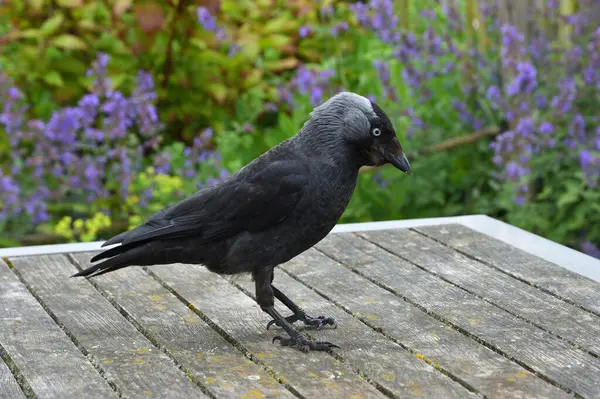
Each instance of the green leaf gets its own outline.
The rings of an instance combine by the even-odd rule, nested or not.
[[[565,207],[578,201],[582,190],[582,186],[579,182],[571,180],[567,182],[566,187],[566,192],[560,195],[557,202],[557,207],[561,208]]]
[[[59,59],[55,60],[51,63],[49,67],[58,71],[69,74],[78,75],[84,75],[87,69],[87,65],[75,57],[63,56]]]
[[[70,8],[77,8],[82,6],[84,1],[80,0],[56,0],[57,4],[61,7]]]
[[[111,77],[112,82],[112,86],[115,90],[120,88],[121,86],[125,81],[128,77],[128,75],[126,74],[120,74]]]
[[[52,71],[48,71],[43,77],[43,80],[47,83],[54,86],[61,87],[65,84],[59,72],[58,72],[54,70],[50,70]]]
[[[69,34],[64,34],[56,37],[50,42],[53,46],[67,50],[83,50],[87,49],[87,44],[80,38],[76,36]]]
[[[220,103],[224,102],[227,96],[227,87],[222,84],[212,84],[208,86],[208,90],[211,95],[216,101]]]
[[[190,45],[191,44],[195,47],[201,50],[203,50],[207,48],[207,45],[205,41],[199,38],[195,37],[191,38],[189,41]]]
[[[56,33],[64,21],[64,17],[62,13],[57,13],[45,21],[40,28],[40,30],[45,37],[47,37]]]
[[[12,239],[1,236],[0,237],[0,247],[6,248],[13,247],[17,247],[21,246],[20,242],[17,241]]]
[[[273,19],[266,23],[263,29],[263,33],[268,34],[272,33],[276,33],[287,32],[295,30],[298,28],[298,22],[295,20],[291,20],[289,16],[285,15],[278,18]]]
[[[270,48],[277,49],[281,49],[292,41],[291,37],[281,34],[273,34],[268,36],[264,37],[259,40],[259,44],[261,48],[266,49]]]
[[[29,29],[18,32],[18,36],[21,38],[33,39],[37,39],[43,36],[41,30],[35,29]]]

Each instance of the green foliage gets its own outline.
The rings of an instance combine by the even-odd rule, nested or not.
[[[397,94],[397,99],[385,98],[383,86],[374,65],[375,60],[390,60],[392,49],[373,35],[356,29],[346,32],[342,37],[334,38],[325,31],[319,41],[339,43],[344,50],[333,53],[314,67],[320,70],[327,69],[336,71],[331,86],[340,85],[346,89],[365,95],[374,94],[379,104],[390,117],[412,165],[413,175],[409,177],[390,167],[361,174],[355,194],[340,222],[344,223],[396,219],[433,217],[480,213],[494,213],[495,191],[490,180],[490,172],[493,168],[488,142],[475,143],[452,151],[423,156],[417,155],[420,149],[443,140],[472,132],[472,126],[448,112],[453,99],[466,97],[463,90],[466,77],[461,70],[432,78],[425,86],[432,93],[426,101],[412,90],[402,79],[402,64],[391,59],[391,85]],[[244,131],[241,125],[226,130],[219,135],[217,142],[225,166],[231,170],[236,169],[276,144],[298,132],[307,119],[312,107],[309,96],[295,93],[293,106],[278,115],[275,124],[250,133]],[[411,122],[405,112],[411,108],[426,124],[424,131],[409,137],[407,129]],[[255,113],[245,115],[253,124],[260,123]],[[496,115],[485,115],[482,109],[481,114],[494,125]],[[241,98],[239,104],[248,103],[248,98]],[[457,61],[449,57],[438,62]],[[414,29],[422,29],[425,23],[416,25]],[[443,29],[443,24],[439,22],[438,29]]]
[[[0,60],[4,69],[25,92],[29,104],[36,104],[31,114],[44,119],[61,104],[69,104],[82,96],[92,83],[85,76],[86,69],[98,52],[105,52],[113,60],[110,73],[115,90],[131,91],[138,69],[150,71],[157,81],[161,118],[167,125],[168,139],[191,141],[198,130],[207,126],[220,130],[235,116],[237,99],[250,90],[263,101],[275,100],[276,90],[268,82],[286,71],[294,69],[302,59],[317,59],[319,55],[314,46],[298,46],[299,11],[306,12],[306,19],[316,21],[317,3],[307,0],[290,3],[284,1],[248,1],[227,0],[203,2],[214,12],[221,2],[219,25],[224,29],[224,38],[204,29],[198,22],[196,15],[197,6],[194,2],[158,0],[139,2],[127,0],[88,2],[73,0],[56,2],[17,0],[1,8],[0,25],[8,27]]]
[[[156,81],[160,119],[164,124],[160,145],[144,155],[127,198],[50,204],[48,208],[54,222],[39,226],[38,231],[53,232],[69,240],[94,240],[136,225],[156,211],[223,177],[223,167],[231,173],[300,130],[314,106],[310,91],[290,89],[299,67],[333,73],[322,93],[325,98],[341,88],[374,97],[391,118],[414,171],[410,178],[389,167],[361,173],[357,190],[341,222],[418,218],[484,213],[576,248],[583,239],[599,243],[600,190],[591,190],[582,171],[572,166],[578,162],[575,152],[558,159],[556,152],[538,155],[531,160],[531,173],[524,177],[525,182],[511,182],[497,176],[488,139],[443,152],[425,153],[427,147],[481,128],[502,125],[505,114],[491,107],[485,92],[493,78],[491,69],[479,68],[468,51],[475,48],[489,66],[498,63],[498,37],[484,28],[491,22],[481,20],[480,28],[460,27],[442,9],[439,1],[395,2],[401,26],[419,37],[431,28],[437,35],[448,37],[457,49],[443,54],[430,64],[426,57],[412,60],[414,67],[431,73],[416,89],[406,77],[407,65],[392,54],[398,49],[383,42],[376,32],[361,28],[347,1],[279,0],[203,0],[195,3],[182,0],[109,0],[89,3],[82,0],[36,1],[17,0],[0,7],[0,37],[3,47],[0,59],[3,68],[24,92],[31,117],[46,119],[58,108],[74,104],[92,86],[92,79],[84,74],[99,51],[111,55],[109,71],[113,89],[131,93],[139,69],[149,71]],[[189,166],[190,157],[184,154],[201,130],[209,126],[216,132],[210,150],[220,153],[222,161],[212,158]],[[218,33],[202,26],[196,13],[199,3],[218,16]],[[527,202],[522,206],[514,202],[515,187],[527,183],[531,189]],[[374,63],[381,60],[389,63],[390,82],[383,82]],[[477,11],[475,1],[463,1],[459,11],[472,19]],[[161,174],[152,166],[159,157],[166,157],[172,168]],[[108,175],[104,186],[113,193],[119,191],[119,176]],[[586,94],[586,103],[577,105],[589,111],[599,99],[597,91]],[[453,106],[457,102],[467,106],[472,120],[465,120]],[[0,155],[10,149],[8,138],[0,133]],[[291,105],[280,99],[282,91],[291,94]],[[419,14],[425,9],[434,10],[434,17],[426,18]],[[348,27],[333,34],[332,27],[345,22]],[[461,65],[439,74],[443,64]],[[102,211],[110,208],[112,223],[108,223]],[[25,233],[25,228],[12,227],[17,237]],[[540,112],[532,118],[537,122],[549,116]],[[559,138],[564,139],[567,121],[563,121]],[[23,189],[31,190],[33,182],[21,181]],[[310,34],[299,34],[300,27],[310,27]],[[424,125],[413,132],[417,119]],[[0,245],[11,245],[14,241],[0,241]],[[49,182],[50,190],[61,189]],[[473,119],[482,123],[477,129]],[[331,12],[322,11],[332,5]]]

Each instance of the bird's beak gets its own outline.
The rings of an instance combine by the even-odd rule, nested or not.
[[[398,169],[411,176],[412,172],[408,159],[403,153],[399,155],[389,155],[388,162]]]
[[[411,176],[412,171],[408,160],[405,155],[397,138],[394,138],[391,143],[384,151],[384,159],[398,169],[407,174]]]

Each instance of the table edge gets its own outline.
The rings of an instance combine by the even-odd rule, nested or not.
[[[416,219],[340,224],[335,226],[331,233],[340,233],[394,229],[447,224],[460,224],[499,240],[576,273],[596,281],[600,282],[600,260],[565,246],[483,214]],[[94,242],[45,245],[5,248],[0,248],[0,258],[49,254],[94,251],[99,249],[104,241],[96,241]]]

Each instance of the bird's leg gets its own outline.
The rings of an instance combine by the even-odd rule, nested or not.
[[[303,335],[295,330],[291,324],[274,308],[274,295],[273,288],[271,284],[273,271],[272,268],[258,269],[254,274],[256,295],[256,299],[262,310],[269,314],[284,330],[290,337],[285,337],[277,336],[273,338],[273,342],[279,339],[281,346],[295,346],[301,351],[306,352],[313,350],[327,350],[333,347],[339,347],[329,342],[316,342],[310,341]]]
[[[300,320],[306,325],[308,326],[315,327],[318,331],[326,325],[336,326],[335,320],[333,318],[324,316],[313,317],[306,314],[305,311],[296,304],[288,297],[273,285],[271,286],[274,296],[293,312],[293,315],[286,317],[285,320],[290,323]],[[273,324],[279,325],[274,317],[267,325],[267,330]]]

